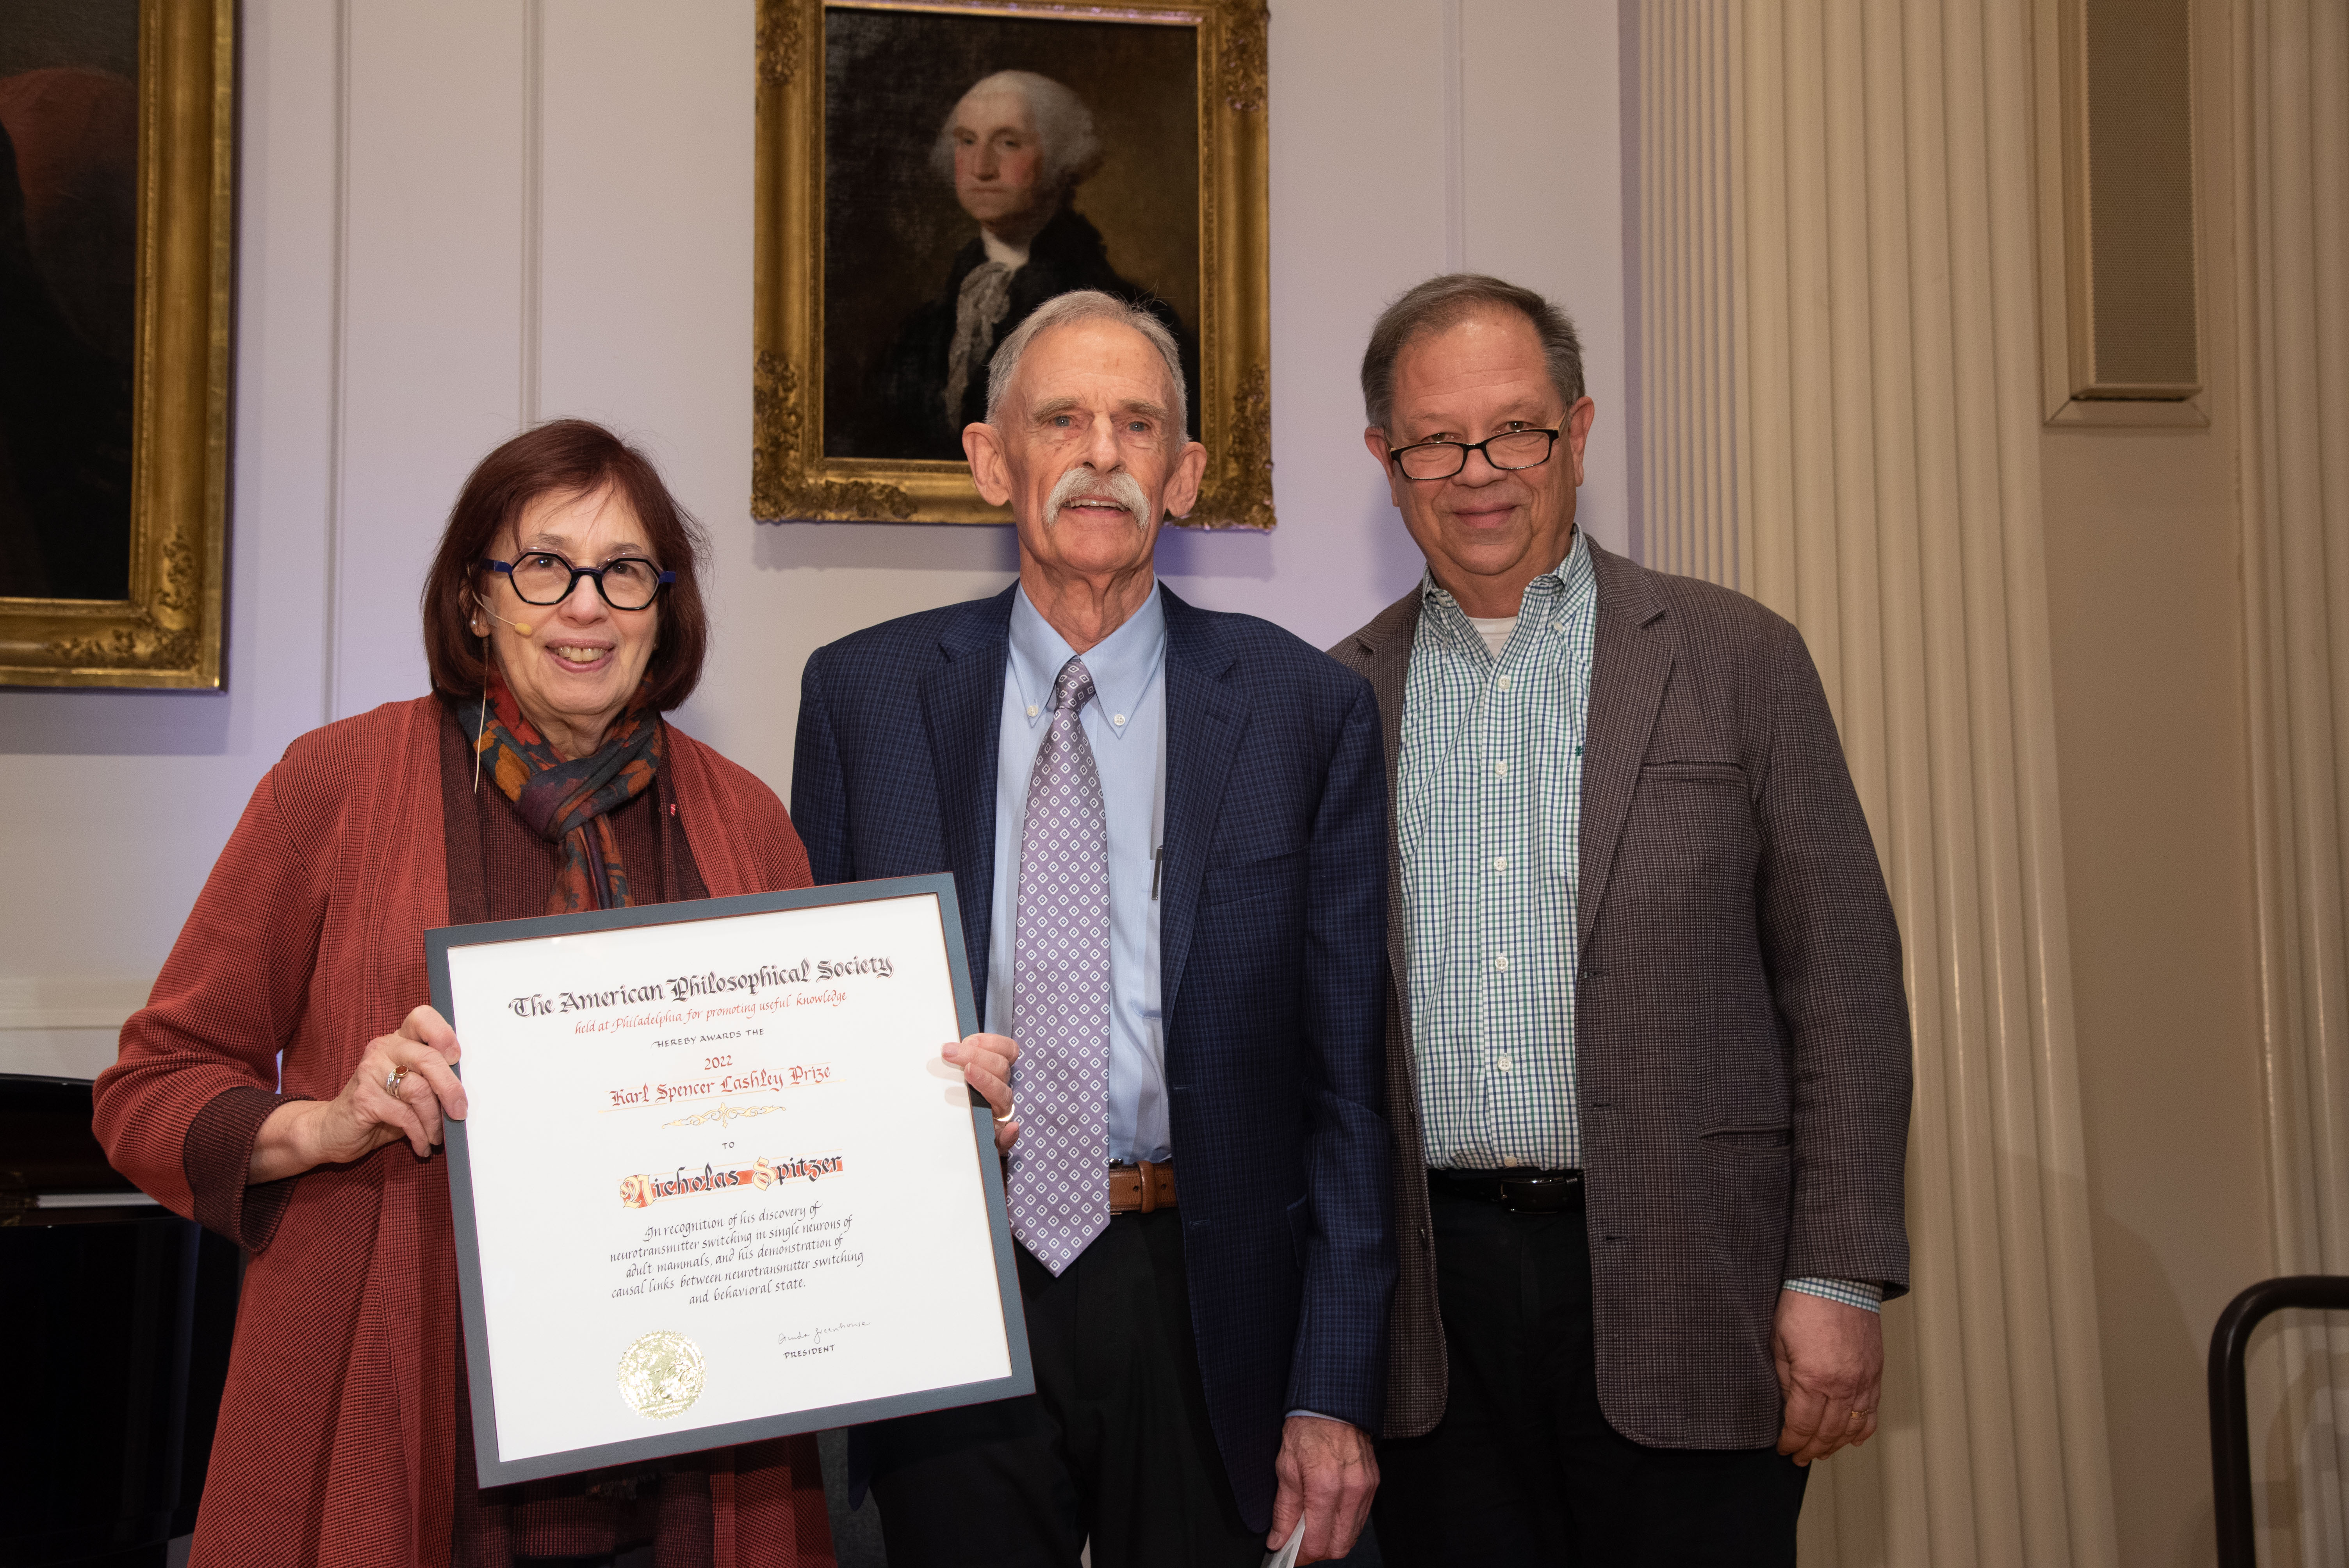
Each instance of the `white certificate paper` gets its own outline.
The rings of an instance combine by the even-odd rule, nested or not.
[[[450,1127],[451,1178],[481,1485],[492,1486],[1032,1391],[991,1119],[938,1051],[976,1026],[950,877],[939,876],[440,930],[429,935],[435,1002],[459,1033],[470,1116]]]

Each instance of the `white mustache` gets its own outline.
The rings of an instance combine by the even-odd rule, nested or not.
[[[1136,479],[1122,469],[1105,475],[1082,466],[1065,471],[1048,499],[1044,521],[1048,529],[1056,522],[1062,507],[1081,501],[1110,499],[1128,511],[1139,526],[1144,526],[1148,498]]]

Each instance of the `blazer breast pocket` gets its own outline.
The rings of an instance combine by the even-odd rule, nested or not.
[[[1623,842],[1643,886],[1655,897],[1687,897],[1701,889],[1718,891],[1749,885],[1759,855],[1760,833],[1744,769],[1733,761],[1673,761],[1643,764]]]
[[[1641,780],[1661,783],[1727,784],[1744,788],[1746,776],[1742,766],[1733,761],[1666,761],[1643,763],[1640,769]]]

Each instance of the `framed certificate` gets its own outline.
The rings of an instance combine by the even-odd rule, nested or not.
[[[457,1030],[470,1115],[449,1125],[451,1191],[479,1476],[486,1487],[1032,1392],[1033,1384],[989,1110],[938,1052],[978,1026],[950,876],[939,875],[434,930],[427,937],[433,1002]]]

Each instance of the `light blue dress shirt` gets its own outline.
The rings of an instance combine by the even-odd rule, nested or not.
[[[1165,1161],[1172,1158],[1164,1059],[1154,854],[1161,845],[1165,744],[1164,612],[1155,584],[1143,606],[1110,636],[1082,655],[1096,692],[1079,715],[1102,787],[1109,851],[1112,1014],[1107,1078],[1110,1160]],[[1030,774],[1049,728],[1050,695],[1059,673],[1074,651],[1031,604],[1023,589],[1013,596],[999,732],[987,1016],[988,1030],[1016,1037],[1014,960],[1023,824]]]

